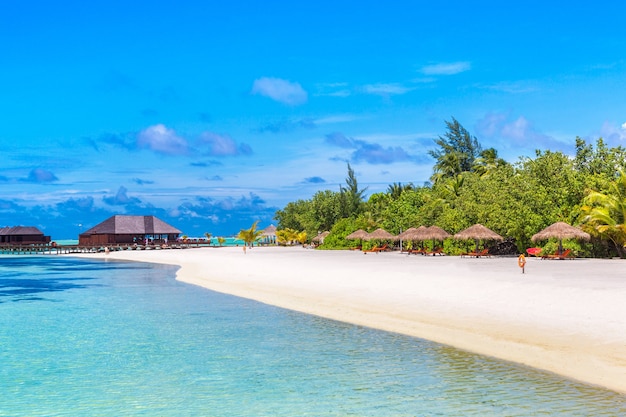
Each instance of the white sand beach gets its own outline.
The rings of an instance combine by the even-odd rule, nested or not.
[[[78,256],[172,264],[182,266],[176,275],[179,280],[217,291],[332,319],[423,338],[473,352],[523,364],[591,384],[626,393],[626,261],[582,259],[558,261],[529,258],[523,275],[515,258],[489,258],[431,257],[393,253],[366,254],[356,251],[319,251],[300,248],[263,247],[250,249],[244,254],[241,247],[169,250],[129,251],[82,255]]]

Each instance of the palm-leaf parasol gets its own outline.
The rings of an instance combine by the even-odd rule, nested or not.
[[[324,238],[328,236],[330,233],[329,231],[325,231],[315,236],[312,240],[312,242],[316,242],[323,243]]]
[[[363,239],[367,240],[395,240],[396,236],[393,235],[385,230],[381,228],[379,228],[374,231],[368,234],[369,235]]]
[[[478,244],[479,240],[503,240],[503,237],[496,233],[490,229],[480,224],[476,224],[454,235],[454,239],[465,240],[475,240],[476,246],[476,252],[478,252]]]
[[[589,234],[576,227],[563,222],[556,222],[532,236],[531,239],[534,242],[542,240],[547,240],[551,238],[559,238],[559,254],[563,253],[562,242],[563,239],[578,239],[587,241],[591,238]]]
[[[432,246],[433,252],[435,249],[435,241],[443,241],[447,238],[451,236],[448,232],[441,228],[437,226],[433,225],[425,229],[423,233],[423,238],[424,240],[428,239],[432,239],[433,247]]]
[[[369,234],[365,231],[361,229],[356,230],[358,231],[353,232],[345,237],[345,239],[352,240],[361,239],[365,239]]]

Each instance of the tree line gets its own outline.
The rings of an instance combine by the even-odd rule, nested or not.
[[[483,149],[477,138],[471,135],[455,118],[446,122],[446,132],[434,140],[436,147],[428,153],[435,159],[431,181],[423,185],[394,183],[389,185],[385,192],[373,193],[365,200],[365,188],[360,188],[354,171],[348,162],[346,183],[338,191],[326,190],[317,192],[309,199],[302,199],[289,203],[275,214],[279,229],[303,232],[310,237],[327,230],[331,232],[324,242],[324,248],[347,248],[355,245],[344,237],[358,229],[369,231],[381,227],[395,235],[410,227],[437,225],[453,234],[476,223],[483,224],[511,241],[520,253],[532,245],[531,236],[554,222],[561,221],[580,226],[593,237],[590,243],[566,242],[580,256],[604,257],[615,256],[625,257],[626,231],[626,150],[621,146],[609,148],[601,137],[593,145],[580,138],[576,138],[575,156],[571,157],[561,152],[535,150],[534,158],[520,157],[516,163],[510,163],[499,157],[495,148]],[[457,242],[446,242],[446,251],[453,253],[463,250]],[[554,242],[547,242],[545,249],[550,250]]]

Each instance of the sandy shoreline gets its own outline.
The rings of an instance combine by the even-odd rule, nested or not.
[[[569,261],[528,260],[523,276],[515,258],[476,259],[453,257],[428,257],[395,253],[367,254],[351,251],[317,251],[298,248],[270,248],[252,248],[245,256],[241,248],[197,248],[184,250],[130,251],[80,256],[172,264],[182,266],[176,275],[179,280],[217,291],[243,297],[286,308],[337,320],[405,334],[553,372],[563,376],[626,393],[626,261],[580,259]]]

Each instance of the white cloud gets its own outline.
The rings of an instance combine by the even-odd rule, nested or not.
[[[526,81],[517,81],[515,82],[503,82],[487,85],[481,86],[482,88],[514,94],[519,94],[530,93],[538,91],[539,89],[537,86],[530,82]]]
[[[158,125],[151,126],[143,130],[138,134],[137,141],[137,145],[142,148],[147,148],[159,153],[175,155],[185,154],[189,148],[186,140],[178,136],[173,129],[168,128],[162,124],[156,124]]]
[[[385,96],[396,95],[401,95],[411,91],[411,88],[406,87],[396,83],[387,83],[389,84],[382,83],[377,84],[373,84],[365,85],[362,89],[363,93],[369,94]]]
[[[613,144],[622,144],[621,142],[626,141],[626,123],[623,123],[619,129],[615,125],[605,121],[600,131],[600,136],[607,140],[608,143]]]
[[[208,155],[213,156],[235,156],[243,154],[249,154],[253,152],[248,145],[242,143],[238,145],[230,136],[217,134],[212,132],[203,132],[199,140],[204,144],[208,145],[209,148]]]
[[[254,81],[252,90],[252,94],[257,94],[265,96],[284,104],[293,105],[298,105],[306,103],[308,99],[308,94],[301,86],[299,83],[277,78],[263,77]]]
[[[453,63],[442,63],[427,65],[421,68],[421,72],[426,75],[452,75],[467,71],[471,69],[471,65],[470,62],[455,62]]]

